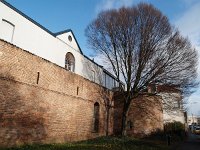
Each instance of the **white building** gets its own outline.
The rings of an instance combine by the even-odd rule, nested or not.
[[[57,65],[67,69],[68,70],[80,75],[90,80],[110,89],[114,87],[118,87],[119,83],[116,80],[114,76],[107,71],[101,66],[96,63],[84,55],[72,31],[73,30],[67,30],[56,33],[53,33],[44,27],[15,8],[8,3],[1,0],[0,3],[0,38],[36,55],[41,57],[56,64]]]
[[[183,108],[183,104],[181,92],[176,88],[172,86],[167,86],[161,85],[163,86],[157,86],[157,91],[159,96],[160,95],[162,97],[163,103],[163,119],[164,123],[173,122],[180,122],[184,124],[186,123],[186,118]]]
[[[163,115],[163,123],[175,122],[180,122],[184,124],[186,124],[187,120],[186,112],[184,112],[183,105],[183,101],[181,93],[179,89],[173,86],[166,85],[162,85],[150,84],[148,87],[148,93],[151,93],[156,94],[162,97],[162,101]]]

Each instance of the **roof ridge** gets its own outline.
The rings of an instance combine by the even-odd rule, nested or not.
[[[0,2],[1,2],[6,5],[6,6],[10,8],[24,17],[40,28],[48,33],[54,37],[55,37],[60,34],[62,33],[69,32],[71,31],[74,37],[79,49],[81,54],[83,54],[83,53],[78,43],[72,30],[70,29],[65,30],[55,33],[52,32],[48,29],[33,19],[28,16],[24,13],[10,4],[11,3],[6,2],[6,0],[0,0]]]

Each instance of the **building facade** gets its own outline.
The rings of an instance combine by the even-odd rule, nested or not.
[[[24,14],[6,2],[1,0],[0,5],[0,94],[0,146],[10,146],[22,144],[39,143],[58,143],[82,140],[103,136],[107,134],[111,135],[120,132],[121,116],[123,95],[114,95],[111,89],[119,87],[119,83],[112,74],[96,63],[84,55],[71,29],[55,33],[53,33]],[[133,135],[141,137],[163,129],[163,121],[182,120],[181,112],[179,117],[174,113],[175,119],[169,118],[167,112],[163,109],[162,100],[172,99],[176,97],[178,102],[180,94],[171,92],[171,98],[168,92],[161,90],[159,95],[152,95],[148,93],[143,93],[138,97],[133,100],[128,113],[127,121],[127,135]],[[173,106],[178,105],[173,102]]]
[[[13,146],[22,144],[41,143],[59,143],[82,140],[113,134],[113,101],[112,97],[113,93],[110,89],[118,87],[119,84],[112,74],[83,54],[71,29],[56,33],[53,33],[36,22],[6,2],[1,0],[0,5],[0,90],[0,146]]]
[[[105,136],[107,132],[109,135],[113,134],[113,107],[114,103],[112,99],[113,92],[83,77],[65,69],[38,56],[32,54],[7,42],[0,40],[0,111],[0,146],[12,146],[24,144],[39,143],[60,143],[73,141],[84,140],[101,136]]]
[[[162,100],[161,96],[149,94],[150,93],[140,93],[136,98],[132,99],[127,115],[126,134],[126,135],[136,137],[140,137],[138,138],[144,137],[163,130],[163,113]],[[119,93],[115,93],[114,100],[114,134],[118,135],[121,131],[122,122],[123,102],[123,94]]]
[[[179,89],[173,86],[165,85],[159,85],[161,86],[157,86],[156,89],[157,94],[161,96],[162,97],[163,109],[163,118],[164,124],[170,122],[181,122],[183,124],[187,123],[186,122],[185,113],[183,107],[183,102],[182,95]]]
[[[138,97],[132,99],[127,115],[127,117],[126,134],[130,136],[143,137],[147,136],[158,131],[162,131],[164,128],[164,124],[171,122],[180,122],[184,124],[186,124],[186,114],[183,110],[182,97],[181,93],[179,89],[173,86],[165,85],[160,85],[152,84],[147,87],[147,89],[140,93]],[[115,92],[114,105],[114,134],[119,134],[121,130],[122,119],[123,103],[123,95],[121,94],[117,94],[117,96]]]
[[[56,64],[57,65],[84,77],[107,88],[111,89],[120,85],[116,80],[114,76],[107,71],[101,66],[96,63],[83,54],[83,53],[71,29],[55,33],[53,33],[14,7],[5,1],[0,0],[0,38],[29,52],[45,59]]]

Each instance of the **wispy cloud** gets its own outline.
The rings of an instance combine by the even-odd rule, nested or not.
[[[179,20],[178,18],[175,24],[179,29],[183,35],[188,37],[190,40],[192,44],[197,50],[199,54],[199,59],[200,57],[200,16],[199,18],[200,12],[200,1],[194,0],[184,0],[187,10],[181,14]],[[188,102],[191,103],[187,106],[189,106],[189,114],[193,113],[195,114],[199,114],[200,116],[200,103],[199,99],[200,95],[200,87],[195,93],[190,96]],[[198,79],[200,79],[200,62],[199,60],[198,71]],[[189,105],[193,103],[194,102],[199,102],[194,105]]]
[[[200,19],[199,15],[200,11],[200,2],[193,4],[184,14],[183,12],[182,16],[175,23],[176,25],[184,35],[189,37],[189,38],[192,42],[193,45],[200,50]]]
[[[186,6],[190,7],[188,6],[190,6],[199,1],[200,0],[179,0],[181,4],[182,1]]]
[[[132,5],[134,0],[102,0],[96,7],[96,13],[98,13],[103,10],[111,9],[115,8],[119,8],[123,6],[128,7],[126,6],[130,6]]]
[[[200,9],[200,0],[199,2],[192,5],[191,6],[188,10],[184,12],[180,18],[175,22],[175,24],[179,29],[183,35],[188,37],[191,41],[193,46],[196,48],[199,53],[199,57],[200,55],[200,19],[199,15]],[[199,77],[200,75],[200,63],[199,65]]]

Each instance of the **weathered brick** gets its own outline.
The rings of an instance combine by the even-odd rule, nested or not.
[[[105,135],[106,129],[106,112],[104,98],[105,94],[111,102],[112,98],[112,92],[105,93],[105,89],[94,83],[82,77],[39,57],[17,47],[1,40],[0,41],[0,53],[1,51],[0,60],[0,146],[9,146],[30,143],[56,143],[81,140],[92,138]],[[93,133],[93,125],[94,103],[96,102],[100,103],[100,114],[99,133]],[[112,134],[113,130],[113,107],[110,111],[109,130],[109,134]],[[41,74],[37,85],[38,71]],[[77,96],[77,86],[79,91]]]
[[[139,97],[133,99],[130,105],[130,107],[128,111],[127,119],[127,123],[130,122],[132,127],[130,129],[130,124],[127,124],[126,132],[128,136],[141,137],[147,136],[155,132],[164,130],[163,129],[163,115],[162,104],[162,100],[161,96],[145,94],[142,94],[138,96]],[[114,99],[115,99],[114,123],[114,134],[119,134],[121,129],[122,121],[122,110],[123,102],[122,95],[116,95]]]

